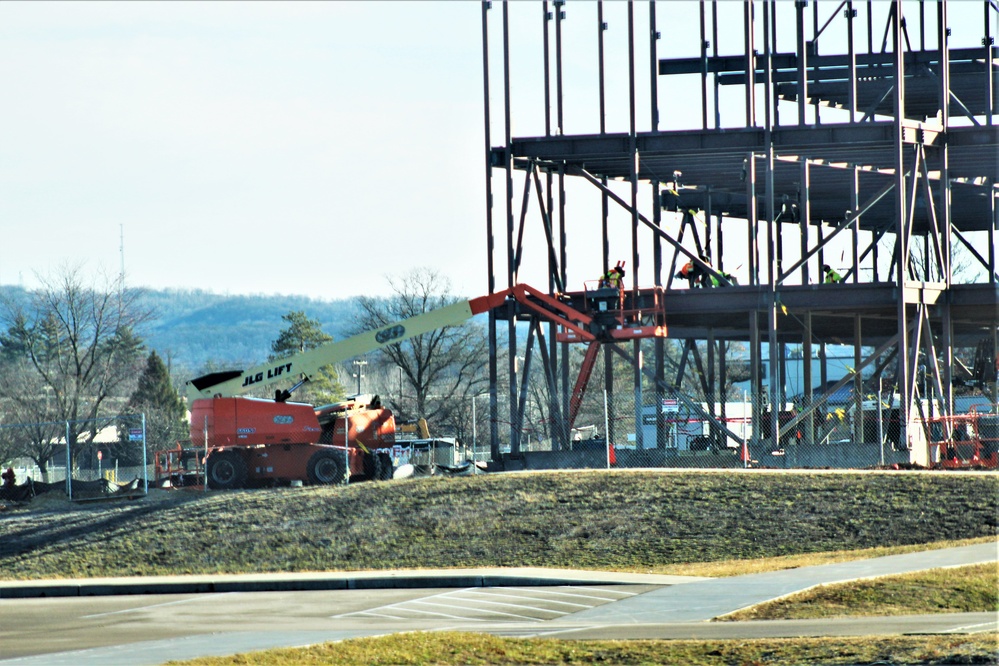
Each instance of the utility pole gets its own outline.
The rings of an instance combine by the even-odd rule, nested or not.
[[[357,379],[357,395],[361,394],[361,381],[364,376],[363,371],[363,366],[367,366],[367,361],[363,360],[354,360],[353,364],[356,368],[354,375]]]

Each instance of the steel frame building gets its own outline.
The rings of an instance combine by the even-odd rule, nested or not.
[[[754,392],[753,433],[804,427],[812,437],[810,413],[842,386],[851,384],[856,401],[863,399],[863,374],[888,379],[900,396],[904,440],[922,461],[926,412],[953,414],[956,348],[979,346],[988,357],[978,376],[997,400],[995,357],[999,322],[999,211],[999,126],[994,123],[999,55],[991,28],[999,11],[995,0],[979,2],[981,45],[952,48],[947,0],[872,2],[746,0],[741,4],[700,1],[695,23],[669,27],[699,34],[700,51],[681,58],[658,58],[661,27],[675,3],[627,3],[628,127],[612,132],[606,126],[605,6],[597,1],[596,24],[588,28],[597,52],[599,133],[565,135],[563,81],[570,60],[564,42],[565,2],[537,2],[537,29],[541,34],[544,135],[515,136],[510,4],[481,4],[486,152],[487,269],[490,292],[516,284],[524,254],[524,227],[529,207],[538,210],[548,248],[543,248],[550,293],[567,292],[566,243],[575,226],[566,211],[566,182],[584,183],[599,191],[603,267],[610,265],[608,211],[616,208],[630,215],[630,263],[636,269],[651,260],[654,285],[663,291],[668,337],[686,341],[680,367],[666,365],[663,338],[656,338],[652,369],[642,366],[640,340],[612,346],[633,363],[636,410],[651,398],[642,395],[643,373],[651,379],[657,399],[678,384],[693,357],[710,404],[726,381],[726,345],[736,340],[749,345]],[[498,393],[509,389],[511,456],[517,458],[524,386],[518,384],[516,321],[525,317],[513,304],[490,318],[491,447],[494,460],[499,459]],[[804,407],[789,424],[765,406],[785,404],[781,372],[758,375],[763,358],[779,369],[786,344],[801,345],[803,358],[813,358],[814,348],[833,341],[854,346],[854,374],[833,384],[812,376],[811,364],[804,364]],[[660,130],[661,97],[680,76],[698,83],[682,103],[700,110],[700,128]],[[746,257],[743,284],[712,289],[681,289],[673,277],[677,267],[690,261],[727,286],[726,258],[738,252]],[[571,392],[568,355],[552,334],[542,347],[544,371],[566,414]],[[822,270],[833,242],[849,241],[842,284],[822,284]],[[980,276],[971,285],[954,279],[955,246],[970,258]],[[741,21],[742,40],[735,54],[719,54],[719,30]],[[683,216],[678,234],[665,229],[663,211]],[[829,54],[822,39],[834,23],[841,37]],[[647,57],[649,80],[643,84],[635,73]],[[637,294],[643,286],[635,269],[627,287]],[[639,131],[639,116],[646,112],[650,131]],[[508,349],[506,368],[499,367],[503,343]],[[610,386],[611,362],[605,360],[605,382]],[[615,190],[613,180],[628,183],[628,191]],[[638,100],[648,98],[650,108],[640,112]],[[495,70],[502,72],[502,83],[489,80]],[[491,133],[494,123],[503,127],[503,137]]]

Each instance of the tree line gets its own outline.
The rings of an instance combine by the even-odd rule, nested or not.
[[[66,447],[67,425],[70,451],[75,454],[118,414],[144,414],[150,454],[188,439],[187,407],[178,390],[194,373],[175,378],[161,357],[147,346],[141,334],[156,318],[156,313],[144,305],[140,290],[129,288],[120,277],[87,276],[80,268],[66,268],[31,292],[4,293],[0,306],[0,463],[19,457],[31,458],[44,473],[54,456]],[[488,339],[483,321],[475,319],[387,346],[364,357],[364,364],[347,363],[325,367],[290,398],[318,406],[340,401],[353,392],[378,393],[400,422],[426,418],[435,436],[453,436],[467,444],[471,441],[476,398],[485,398],[488,390]],[[448,278],[434,269],[422,268],[389,279],[391,294],[387,297],[358,296],[356,317],[341,329],[346,337],[381,327],[464,300],[452,292]],[[567,436],[556,423],[562,395],[554,395],[545,374],[536,368],[528,379],[523,428],[539,441]],[[270,346],[270,359],[278,359],[335,341],[305,309],[294,309],[283,316]],[[603,424],[602,388],[595,378],[584,399],[577,425]],[[509,434],[508,381],[504,351],[499,360],[500,438]],[[612,392],[630,396],[632,376],[623,359],[616,358]],[[583,349],[572,344],[562,351],[573,378],[582,361]],[[477,431],[482,435],[489,432],[488,400],[478,400]],[[233,369],[222,362],[207,365],[204,371]],[[698,385],[677,386],[697,399]],[[680,349],[667,344],[668,356],[679,359]]]
[[[121,277],[89,276],[80,267],[62,268],[53,278],[41,278],[41,287],[31,291],[5,292],[0,304],[0,462],[30,457],[44,475],[54,457],[68,446],[74,456],[119,414],[144,414],[150,451],[168,448],[188,438],[187,407],[177,388],[188,378],[174,379],[160,356],[146,345],[141,332],[156,319],[156,313],[144,306],[140,290],[128,287]],[[426,417],[446,431],[460,421],[457,405],[483,382],[485,338],[481,325],[469,322],[388,347],[370,356],[364,390],[396,387],[395,376],[402,381],[398,393],[384,396],[384,403],[393,408],[400,419]],[[391,281],[393,294],[387,298],[359,297],[360,313],[346,329],[348,336],[456,302],[446,278],[432,269],[418,269]],[[283,326],[271,343],[271,358],[280,358],[334,341],[305,310],[292,310],[282,317]],[[318,405],[341,401],[348,393],[351,363],[343,367],[327,366],[291,399]],[[222,369],[226,364],[218,362],[207,369]]]

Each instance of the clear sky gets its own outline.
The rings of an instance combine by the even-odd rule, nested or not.
[[[462,292],[485,292],[483,212],[483,130],[479,4],[472,2],[395,2],[193,2],[0,2],[0,128],[0,217],[5,235],[0,250],[0,283],[34,285],[36,272],[47,274],[69,260],[118,274],[122,231],[127,279],[134,285],[209,289],[221,293],[282,293],[334,298],[384,290],[382,276],[437,263]]]
[[[471,296],[486,293],[483,109],[480,6],[479,2],[87,2],[0,2],[0,221],[0,283],[36,286],[36,273],[47,275],[68,263],[117,274],[122,257],[132,286],[202,288],[221,293],[299,294],[328,299],[386,292],[384,277],[431,265],[452,279],[454,291]],[[513,73],[517,82],[514,136],[542,135],[539,3],[517,2],[510,7],[515,41]],[[595,55],[566,58],[566,133],[597,132]],[[697,3],[659,3],[660,58],[697,54]],[[599,274],[598,206],[588,200],[586,234],[577,233],[570,248],[570,284]],[[594,40],[595,2],[569,2],[565,26],[566,54]],[[619,65],[608,71],[608,131],[627,131],[627,73]],[[700,111],[677,90],[663,90],[660,102],[664,130],[698,125]],[[624,64],[626,2],[606,4],[608,58]],[[544,286],[544,245],[536,224],[530,238],[537,258],[520,279]],[[973,44],[978,30],[964,31],[955,16],[965,7],[980,27],[981,3],[951,3],[955,37]],[[721,30],[722,53],[740,52],[741,6],[728,3],[739,16]],[[490,75],[495,99],[501,99],[502,74],[496,49]],[[492,144],[502,144],[502,107],[493,108]],[[629,239],[612,242],[612,260],[629,257]],[[647,4],[637,4],[637,35],[647,34]],[[499,3],[494,3],[490,40],[499,45]],[[639,59],[638,81],[648,82],[647,57]],[[502,236],[497,234],[497,262],[506,262]],[[648,101],[639,99],[640,117],[647,120]]]

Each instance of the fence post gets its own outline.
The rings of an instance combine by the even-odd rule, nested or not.
[[[203,432],[205,453],[203,460],[204,460],[203,466],[204,478],[203,492],[208,493],[208,469],[207,467],[208,463],[207,459],[209,450],[208,439],[208,425],[207,414],[204,418]]]
[[[883,467],[885,463],[884,441],[883,422],[883,411],[882,394],[879,386],[877,397],[878,403],[877,421],[878,429],[878,437],[880,453],[880,462]],[[860,418],[863,420],[863,411],[861,410]]]
[[[144,411],[141,416],[142,418],[142,431],[143,453],[143,476],[144,494],[148,494],[148,465],[147,446],[146,417]]]
[[[605,436],[606,469],[610,469],[610,450],[611,444],[610,437],[609,420],[608,393],[605,388],[603,392],[604,402],[604,414]]]
[[[747,419],[751,419],[752,411],[750,406],[748,392],[743,390],[743,411],[742,432],[743,440],[742,444],[743,456],[743,465],[744,469],[749,469],[751,456],[749,445],[749,438],[747,435]]]
[[[345,449],[345,468],[344,485],[349,485],[350,473],[349,441],[349,424],[350,412],[348,407],[344,411],[344,423],[345,437],[344,441]]]
[[[72,482],[71,478],[72,474],[72,465],[70,439],[70,422],[66,420],[65,427],[66,451],[66,473],[67,495],[69,500],[72,501]]]

